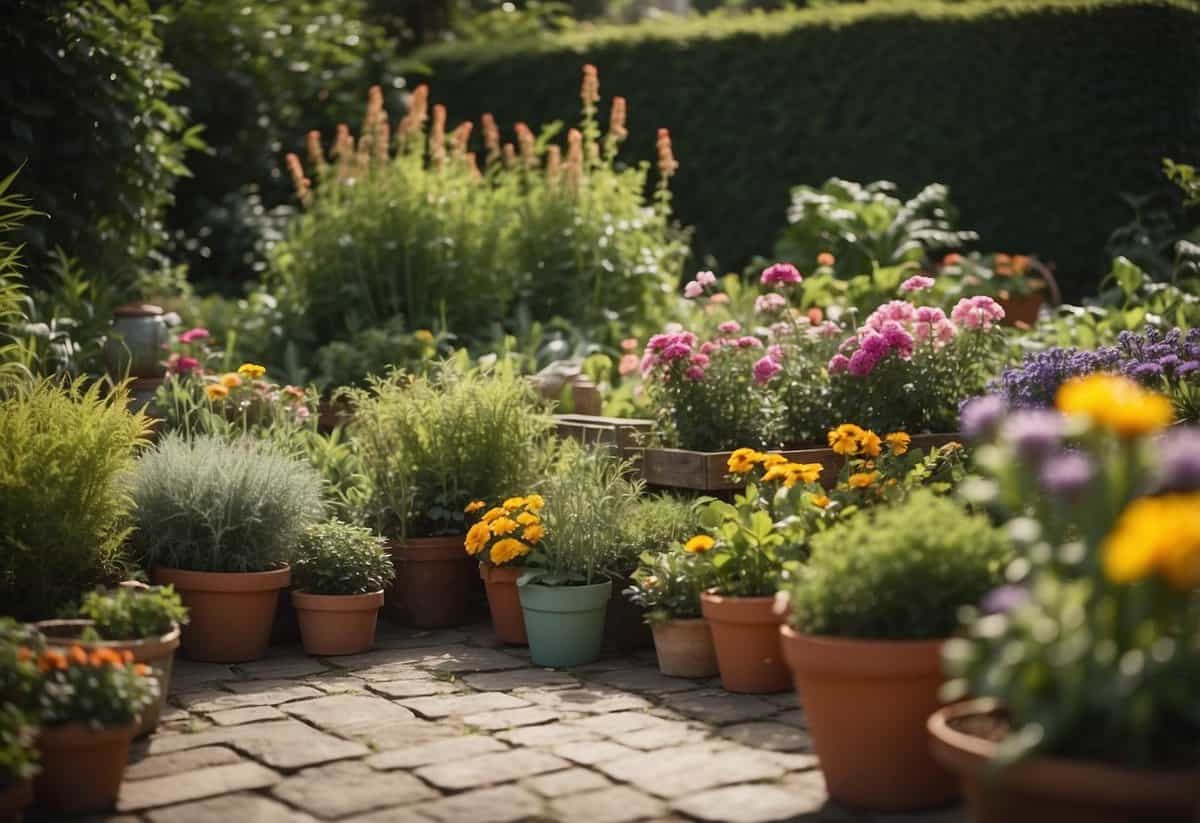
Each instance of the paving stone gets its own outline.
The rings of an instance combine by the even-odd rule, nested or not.
[[[507,823],[539,815],[542,809],[542,800],[530,791],[514,786],[505,786],[468,792],[418,806],[415,811],[444,823]]]
[[[565,672],[549,669],[520,669],[508,671],[465,675],[463,681],[473,688],[483,691],[510,691],[515,689],[530,688],[572,687],[580,685],[580,681]]]
[[[392,698],[408,698],[460,693],[466,691],[462,686],[454,682],[440,680],[431,678],[415,678],[381,682],[370,682],[367,686],[367,690]]]
[[[284,711],[324,730],[335,734],[348,735],[367,731],[382,724],[413,720],[413,713],[399,705],[381,697],[364,695],[331,695],[289,704],[284,707]]]
[[[235,689],[234,693],[218,691],[204,691],[181,695],[178,699],[185,708],[192,712],[209,713],[252,706],[273,706],[295,700],[322,696],[322,693],[315,688],[290,681],[247,681],[227,684],[229,688]]]
[[[188,721],[192,716],[185,710],[169,704],[166,704],[161,711],[159,720],[160,724],[170,724]]]
[[[315,658],[306,656],[295,655],[291,656],[270,657],[247,663],[239,664],[234,668],[247,678],[260,679],[288,679],[309,676],[327,671],[328,667]]]
[[[575,767],[562,771],[541,775],[525,781],[523,785],[546,797],[554,798],[586,792],[610,786],[611,782],[602,775],[588,769]]]
[[[589,679],[615,688],[639,692],[658,693],[667,693],[693,690],[701,687],[700,681],[666,676],[655,668],[638,668],[627,670],[616,670],[592,675]]]
[[[641,712],[627,711],[593,716],[575,721],[574,724],[611,737],[620,738],[627,734],[645,729],[660,727],[671,722],[650,714]]]
[[[272,720],[285,719],[286,715],[273,706],[249,706],[243,708],[239,708],[210,713],[209,718],[216,726],[230,726],[253,722]]]
[[[420,745],[381,753],[367,758],[366,762],[370,767],[381,770],[408,768],[468,759],[501,751],[506,751],[508,747],[499,741],[482,735],[464,735],[458,737],[435,741]]]
[[[135,811],[174,804],[242,791],[264,788],[280,781],[278,774],[254,762],[241,762],[190,770],[173,774],[122,783],[116,806],[118,811]]]
[[[575,673],[584,673],[582,674],[620,670],[627,670],[639,666],[631,657],[607,657],[589,664],[573,667],[569,670]]]
[[[616,780],[630,783],[639,788],[662,797],[673,798],[723,785],[778,778],[784,774],[784,769],[772,760],[753,750],[738,748],[725,748],[722,744],[700,743],[652,752],[641,753],[635,756],[598,764],[598,769]]]
[[[621,735],[619,739],[623,745],[642,750],[652,750],[699,742],[709,736],[707,731],[682,722],[673,722],[669,721],[664,724]]]
[[[381,667],[408,667],[446,673],[463,673],[526,668],[528,664],[514,657],[493,649],[459,646],[439,647],[430,649],[398,650],[382,650],[359,655],[330,659],[334,664],[346,669],[362,669],[379,671]],[[368,679],[399,679],[395,677],[368,677]],[[367,676],[368,672],[364,671],[361,676]]]
[[[167,807],[150,812],[147,818],[153,823],[313,823],[315,818],[260,795],[242,793],[226,795],[198,802]]]
[[[779,752],[767,750],[762,750],[764,755],[790,772],[796,772],[816,769],[820,766],[818,759],[813,752]]]
[[[541,705],[560,711],[571,711],[594,714],[651,708],[652,704],[641,697],[606,687],[598,686],[589,686],[581,688],[539,692],[530,690],[522,691],[520,696]]]
[[[552,724],[525,727],[511,730],[497,732],[494,736],[515,745],[524,746],[549,746],[567,743],[595,740],[599,738],[599,734],[578,726],[561,723],[550,723]]]
[[[942,810],[921,812],[906,814],[878,814],[872,815],[867,819],[872,823],[969,823],[969,815],[963,806]],[[826,808],[827,813],[835,807],[831,802]]]
[[[300,695],[296,698],[288,697],[289,700],[311,696],[314,688],[296,680],[282,679],[260,679],[256,680],[247,680],[229,681],[222,684],[225,689],[236,694],[253,694],[264,693],[268,694],[277,692]]]
[[[356,761],[345,761],[299,772],[275,786],[271,792],[278,798],[321,818],[334,819],[360,814],[377,809],[404,805],[437,798],[438,793],[413,776],[403,772],[384,774]]]
[[[725,786],[678,799],[673,804],[674,808],[688,815],[704,821],[714,821],[718,823],[766,823],[791,819],[820,809],[820,803],[814,808],[812,797],[774,785],[752,785]]]
[[[289,720],[215,728],[192,734],[178,734],[167,737],[154,736],[147,751],[152,755],[178,751],[216,744],[229,745],[274,768],[291,770],[347,758],[363,756],[369,751],[365,746],[322,733],[300,722]]]
[[[540,724],[575,717],[540,707],[531,707],[492,712],[484,712],[463,716],[461,719],[464,724],[481,730],[492,731]]]
[[[329,694],[366,693],[366,684],[362,679],[344,674],[326,675],[304,678],[303,683],[318,689],[324,693]]]
[[[547,752],[536,749],[518,749],[513,751],[484,755],[465,760],[440,763],[422,767],[416,770],[415,774],[424,780],[441,788],[451,790],[461,790],[506,782],[570,767],[568,762]]]
[[[124,775],[125,781],[133,781],[186,772],[207,767],[232,764],[241,761],[240,757],[231,749],[219,746],[208,746],[164,755],[143,757],[131,760]],[[138,757],[135,743],[135,751],[134,758]]]
[[[653,817],[665,813],[666,807],[662,802],[626,786],[615,786],[610,788],[559,798],[553,802],[553,809],[561,819],[577,823],[624,823]]]
[[[801,728],[807,728],[807,723],[803,711],[798,708],[793,710],[784,712],[771,718],[772,721]]]
[[[707,723],[722,725],[760,719],[779,712],[779,707],[758,695],[744,695],[715,690],[705,690],[663,696],[663,701],[668,707]]]
[[[413,718],[414,719],[382,724],[350,732],[341,732],[342,736],[362,743],[374,751],[379,752],[421,745],[431,742],[461,736],[461,731],[448,724],[442,724]]]
[[[559,756],[584,765],[593,765],[608,761],[616,760],[636,755],[638,751],[610,741],[585,741],[562,744],[553,748],[552,752]]]
[[[177,655],[173,662],[170,689],[172,695],[209,688],[214,684],[232,679],[237,677],[231,666],[226,664],[204,663],[186,660]]]
[[[399,704],[425,717],[435,718],[453,716],[464,716],[478,713],[521,708],[529,706],[529,702],[505,693],[495,692],[482,692],[457,695],[443,695],[400,700]]]
[[[396,808],[386,809],[363,815],[359,815],[352,818],[353,823],[433,823],[435,819],[420,813],[413,805]]]
[[[811,739],[806,732],[793,726],[769,721],[756,721],[723,727],[719,732],[723,737],[752,748],[786,752],[802,752],[811,750]]]

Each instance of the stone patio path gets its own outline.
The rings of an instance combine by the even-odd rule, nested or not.
[[[726,694],[716,680],[694,681],[660,676],[651,650],[565,671],[532,667],[526,649],[500,647],[487,627],[440,631],[404,630],[382,624],[375,650],[358,656],[320,659],[306,657],[298,647],[274,647],[266,660],[235,666],[177,661],[169,709],[156,736],[136,745],[115,814],[93,820],[160,823],[271,823],[349,820],[373,823],[501,823],[512,821],[569,821],[575,823],[700,820],[739,823],[788,820],[839,823],[964,823],[961,809],[914,815],[857,814],[829,802],[794,695],[753,696]]]

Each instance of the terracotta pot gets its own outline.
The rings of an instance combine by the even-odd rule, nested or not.
[[[959,776],[973,823],[1182,823],[1200,819],[1200,770],[1157,771],[1132,769],[1098,763],[1043,757],[1028,759],[998,773],[985,773],[989,762],[995,755],[999,744],[954,728],[957,721],[996,713],[997,706],[992,700],[975,700],[946,707],[929,716],[927,725],[932,753],[936,760]]]
[[[1023,324],[1030,327],[1036,325],[1041,307],[1044,301],[1043,295],[1037,290],[1024,295],[1014,295],[996,300],[1005,311],[1004,325],[1013,326]]]
[[[33,780],[25,779],[13,783],[0,790],[0,823],[22,823],[24,809],[29,806],[33,799]]]
[[[479,566],[479,574],[486,588],[488,605],[491,616],[494,633],[501,642],[513,645],[528,645],[528,640],[516,581],[525,570],[518,567],[496,567],[482,562]]]
[[[35,795],[38,806],[56,812],[73,813],[106,811],[112,808],[116,800],[129,756],[130,745],[137,728],[136,724],[114,728],[94,729],[78,724],[41,729],[38,740],[42,771],[35,779]]]
[[[649,627],[645,622],[643,609],[635,604],[622,594],[622,590],[628,587],[631,582],[626,576],[614,576],[612,590],[605,617],[604,636],[604,647],[625,654],[642,649],[653,648],[653,636]]]
[[[924,722],[940,705],[938,691],[943,679],[940,662],[941,641],[875,641],[806,635],[783,625],[780,629],[786,661],[790,668],[831,798],[853,807],[894,812],[949,805],[959,794],[956,779],[935,762],[929,752]]]
[[[389,540],[388,549],[397,570],[396,579],[388,593],[387,608],[390,614],[411,625],[423,628],[455,627],[466,622],[470,604],[475,560],[465,553],[464,536],[445,536],[429,538],[409,538],[403,543]]]
[[[660,671],[666,676],[689,678],[707,678],[718,674],[718,665],[711,630],[708,622],[701,618],[677,619],[655,624],[651,627]]]
[[[158,567],[151,571],[154,582],[161,585],[172,584],[189,610],[190,623],[182,631],[182,654],[192,660],[208,662],[247,662],[261,658],[268,647],[280,590],[290,583],[290,567],[270,571],[241,573],[201,572]]]
[[[330,656],[357,654],[369,650],[374,644],[378,613],[384,602],[383,590],[371,593],[351,595],[319,595],[297,590],[290,594],[297,616],[303,648],[309,655]]]
[[[785,691],[791,687],[791,678],[782,656],[779,629],[782,618],[774,613],[774,597],[729,598],[713,593],[704,593],[701,598],[703,616],[708,621],[713,639],[722,685],[727,691],[743,693],[767,693]]]
[[[35,625],[44,636],[48,645],[63,647],[78,645],[88,650],[107,648],[131,652],[135,661],[149,666],[158,684],[159,694],[156,700],[144,710],[137,732],[137,736],[153,733],[156,729],[170,689],[170,681],[175,651],[180,645],[181,630],[178,625],[162,637],[133,641],[108,641],[85,643],[77,640],[85,629],[93,625],[92,620],[53,620],[40,622]]]

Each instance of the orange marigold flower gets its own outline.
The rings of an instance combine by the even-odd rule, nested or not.
[[[484,501],[480,500],[476,500],[468,504],[464,509],[464,513],[472,513],[482,508],[486,505]]]
[[[866,488],[873,484],[878,479],[879,473],[872,471],[853,474],[849,477],[848,482],[850,487],[856,489],[861,489]]]
[[[878,457],[881,453],[881,440],[879,436],[873,432],[868,430],[863,432],[860,438],[860,443],[863,453],[870,457]]]
[[[886,435],[885,439],[889,446],[891,454],[898,456],[904,454],[908,451],[911,441],[911,436],[904,432],[893,432]]]
[[[812,504],[822,509],[828,508],[832,500],[825,494],[818,494],[812,496],[811,500]]]

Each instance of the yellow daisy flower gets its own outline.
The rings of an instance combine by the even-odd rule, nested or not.
[[[545,504],[542,496],[538,494],[530,494],[525,499],[525,504],[528,509],[535,512],[542,510]]]
[[[828,432],[828,442],[833,451],[840,455],[854,455],[858,453],[860,446],[860,439],[864,433],[861,428],[853,424],[843,424]]]
[[[502,508],[498,507],[494,507],[488,511],[481,517],[481,522],[489,524],[498,518],[506,516],[507,512]]]
[[[727,461],[727,469],[728,473],[737,475],[744,474],[752,470],[755,465],[763,459],[763,455],[753,449],[747,448],[739,448],[732,452]]]
[[[1102,548],[1105,575],[1115,583],[1133,583],[1155,572],[1160,573],[1172,587],[1184,591],[1200,587],[1200,491],[1187,494],[1170,494],[1155,498],[1141,498],[1134,501],[1125,509]]]
[[[467,553],[473,556],[479,553],[487,544],[491,537],[491,532],[488,524],[481,522],[473,525],[469,530],[466,536],[465,542],[465,546]]]
[[[512,511],[525,507],[527,502],[525,498],[521,497],[512,497],[505,500],[502,505],[505,510]]]
[[[491,561],[495,564],[502,564],[523,556],[528,553],[529,547],[517,540],[512,538],[507,538],[496,542],[492,548],[490,554]]]
[[[1158,431],[1173,422],[1174,413],[1171,401],[1163,395],[1145,389],[1129,378],[1110,374],[1094,374],[1070,379],[1059,388],[1056,398],[1056,406],[1060,412],[1089,417],[1096,423],[1126,438]]]
[[[859,440],[862,451],[866,456],[874,458],[880,456],[881,452],[881,440],[878,435],[871,431],[867,430],[862,433]]]
[[[712,549],[715,543],[712,537],[705,535],[696,535],[688,540],[684,546],[685,551],[695,554],[703,553]]]
[[[525,526],[535,524],[540,522],[540,517],[528,511],[520,513],[516,518],[517,522]]]
[[[493,535],[498,536],[508,535],[518,529],[518,524],[513,520],[507,517],[498,517],[490,523],[490,529]]]
[[[266,370],[263,366],[251,363],[244,363],[239,367],[237,371],[241,376],[251,380],[260,378],[265,374]]]
[[[911,441],[911,436],[904,432],[894,432],[887,434],[884,438],[888,444],[892,455],[899,456],[904,454],[908,451]]]
[[[476,500],[469,503],[464,509],[464,513],[472,513],[481,509],[487,504],[481,500]]]
[[[851,474],[848,480],[849,486],[854,489],[861,489],[866,488],[873,484],[878,479],[879,473],[873,471]]]
[[[541,524],[535,523],[525,527],[521,533],[521,538],[529,543],[537,544],[545,537],[545,529]]]

